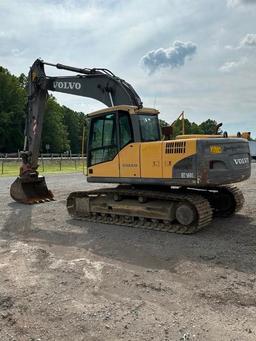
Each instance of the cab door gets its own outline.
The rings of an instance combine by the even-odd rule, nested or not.
[[[130,116],[127,112],[123,111],[119,111],[118,119],[119,125],[119,146],[120,150],[119,155],[120,177],[131,178],[140,177],[140,143],[135,143],[133,133]]]
[[[109,112],[104,115],[96,117],[91,120],[89,141],[88,148],[88,175],[96,177],[119,177],[119,161],[118,150],[117,127],[117,112]]]

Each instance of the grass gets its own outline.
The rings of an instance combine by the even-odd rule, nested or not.
[[[63,160],[60,165],[60,161],[46,162],[44,162],[44,165],[39,165],[38,170],[40,174],[49,174],[74,173],[81,173],[83,172],[83,168],[82,161],[76,161],[76,163],[72,160],[67,160],[69,161]],[[19,174],[20,162],[15,161],[5,162],[0,160],[0,177],[3,176],[18,176]],[[85,172],[86,170],[86,165],[85,167]]]

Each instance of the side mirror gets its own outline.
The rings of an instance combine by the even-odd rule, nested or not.
[[[164,140],[170,140],[173,134],[173,127],[171,126],[164,126],[161,128],[161,132],[164,138]]]

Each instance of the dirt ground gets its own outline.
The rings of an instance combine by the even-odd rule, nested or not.
[[[14,178],[0,178],[0,340],[34,341],[53,340],[94,341],[139,340],[175,340],[225,340],[256,340],[256,168],[254,163],[251,179],[239,185],[244,191],[246,204],[241,213],[227,219],[218,219],[202,232],[188,236],[76,221],[69,217],[65,207],[65,199],[70,191],[94,187],[88,185],[85,177],[79,174],[57,175],[47,176],[48,185],[54,192],[57,201],[40,205],[26,206],[13,202],[9,196],[9,187]]]

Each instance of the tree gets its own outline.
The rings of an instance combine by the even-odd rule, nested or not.
[[[205,121],[198,125],[198,124],[194,122],[190,122],[188,119],[184,119],[184,122],[185,134],[208,134],[206,135],[216,134],[216,129],[217,123],[215,120],[209,119]],[[175,137],[182,134],[182,120],[176,120],[173,125],[173,137]],[[164,121],[160,120],[160,126],[164,126],[169,125]],[[221,133],[221,132],[222,131],[218,132]]]
[[[7,69],[0,67],[0,152],[5,153],[15,152],[23,147],[25,118],[26,114],[27,94],[26,90],[27,82],[27,76],[22,74],[18,77],[11,75]],[[51,152],[63,152],[72,148],[73,152],[79,153],[81,146],[82,133],[84,122],[84,115],[74,111],[66,107],[61,107],[52,95],[48,100],[44,119],[42,137],[42,151],[45,151],[45,145],[49,143]]]
[[[62,105],[62,109],[64,114],[64,123],[67,128],[68,136],[70,143],[70,148],[73,153],[80,153],[81,149],[82,136],[83,132],[83,127],[85,124],[85,115],[81,112],[76,112]]]
[[[159,122],[160,128],[164,127],[169,125],[167,122],[161,119],[159,119]]]
[[[19,81],[16,77],[12,75],[4,68],[0,67],[0,152],[13,152],[22,147],[23,143],[24,120],[25,116],[26,94],[25,90],[20,85]]]
[[[58,104],[53,96],[50,96],[47,102],[46,113],[45,111],[44,119],[42,137],[42,151],[45,151],[45,147],[48,143],[50,146],[50,152],[62,152],[66,151],[70,149],[70,142],[68,138],[68,133],[67,128],[64,123],[64,113],[62,107]]]
[[[205,121],[200,124],[199,126],[203,134],[216,134],[216,130],[217,122],[215,120],[209,119]]]
[[[184,126],[185,134],[199,134],[200,132],[200,130],[197,124],[193,122],[191,123],[188,119],[184,119]],[[173,128],[173,134],[175,138],[178,135],[182,134],[182,120],[178,120],[174,123]]]
[[[24,89],[26,88],[28,80],[28,77],[24,74],[22,72],[18,78],[18,81],[21,87]]]

